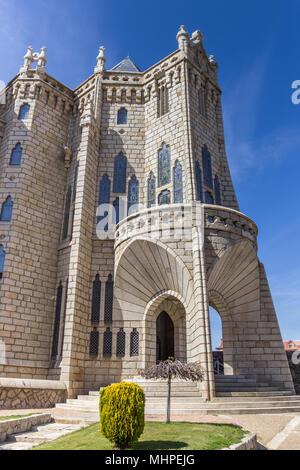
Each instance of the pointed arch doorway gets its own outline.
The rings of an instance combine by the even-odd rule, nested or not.
[[[174,324],[167,312],[163,311],[158,317],[156,323],[156,358],[157,362],[165,360],[170,357],[174,357],[175,353],[174,344]]]

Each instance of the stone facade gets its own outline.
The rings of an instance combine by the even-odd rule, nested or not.
[[[154,363],[165,351],[164,339],[170,351],[182,360],[200,361],[205,372],[202,393],[208,400],[214,396],[214,379],[209,320],[209,304],[217,309],[223,321],[225,373],[253,376],[293,392],[293,386],[264,269],[257,257],[257,228],[254,222],[240,212],[226,157],[218,66],[213,56],[206,56],[201,31],[195,31],[191,37],[182,25],[177,36],[178,49],[143,73],[127,58],[111,70],[106,70],[105,48],[101,47],[93,75],[73,91],[46,74],[46,48],[37,54],[29,47],[19,74],[6,86],[6,103],[0,106],[0,194],[2,203],[10,196],[13,203],[11,218],[0,221],[0,243],[5,254],[0,301],[0,374],[4,377],[49,379],[65,382],[70,397],[108,383],[137,375],[140,368]],[[158,338],[158,327],[161,312],[166,312],[170,321],[169,336],[164,325]],[[23,148],[20,165],[12,164],[12,153],[18,143]],[[113,218],[117,207],[118,219]]]

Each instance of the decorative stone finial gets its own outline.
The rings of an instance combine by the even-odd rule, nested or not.
[[[105,55],[105,50],[106,50],[104,46],[101,46],[99,49],[99,53],[97,57],[97,65],[95,68],[95,73],[99,72],[103,72],[105,69],[106,58]]]
[[[192,33],[192,35],[191,40],[195,43],[202,43],[204,41],[204,37],[201,31],[199,30],[197,30]]]
[[[189,34],[186,30],[185,26],[183,25],[181,25],[178,33],[176,37],[177,41],[178,41],[179,49],[185,49],[185,45],[186,45],[189,39]]]
[[[33,50],[33,46],[29,46],[26,53],[24,57],[24,63],[22,67],[20,69],[20,73],[27,75],[26,74],[31,70],[35,70],[31,68],[33,62],[37,62],[37,67],[36,71],[39,75],[45,72],[45,67],[47,62],[46,51],[47,51],[46,47],[42,47],[40,53],[35,52],[34,54]]]

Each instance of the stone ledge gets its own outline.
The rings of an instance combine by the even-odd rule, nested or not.
[[[20,433],[30,431],[34,426],[39,425],[46,424],[50,423],[53,419],[50,413],[43,413],[45,414],[34,415],[22,418],[0,421],[0,442],[6,441],[8,436],[16,433]]]
[[[0,378],[0,409],[27,409],[48,408],[52,407],[57,403],[65,402],[67,397],[67,388],[65,383],[57,381],[45,380],[22,379]]]
[[[258,445],[257,441],[256,434],[250,432],[240,426],[235,425],[235,427],[238,427],[248,433],[246,435],[239,443],[231,445],[229,448],[224,448],[220,450],[223,450],[235,451],[238,450],[256,450],[258,449]]]
[[[0,378],[0,388],[4,387],[5,388],[26,388],[31,389],[62,390],[66,390],[67,388],[65,383],[63,382],[51,380],[44,380],[28,379],[6,378]]]

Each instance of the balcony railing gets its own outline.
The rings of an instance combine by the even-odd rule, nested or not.
[[[256,243],[258,230],[256,224],[247,216],[236,210],[220,206],[196,203],[197,204],[176,204],[154,207],[136,212],[120,222],[116,227],[115,236],[115,248],[128,239],[141,236],[164,240],[176,239],[179,240],[191,240],[191,227],[202,225],[207,230],[216,230],[222,232],[229,232],[240,237],[246,238]]]

